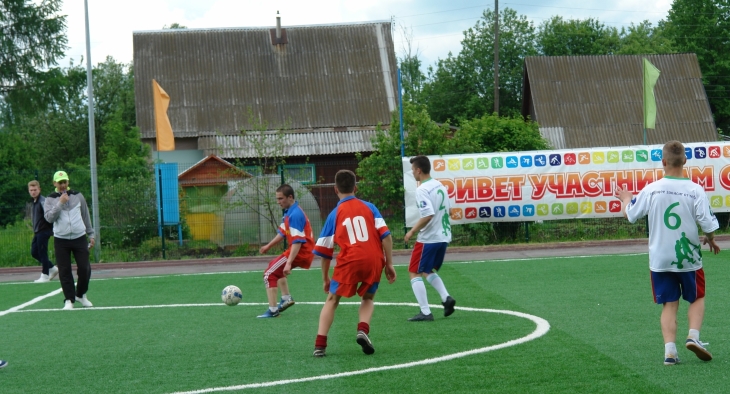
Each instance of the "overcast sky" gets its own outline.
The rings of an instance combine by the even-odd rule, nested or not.
[[[438,58],[445,58],[449,52],[459,53],[463,31],[475,24],[485,9],[494,7],[494,1],[474,0],[287,0],[270,1],[254,0],[130,0],[122,1],[88,0],[89,10],[92,60],[95,65],[110,56],[121,62],[131,62],[133,54],[132,31],[158,30],[175,22],[190,28],[246,27],[271,27],[275,25],[276,10],[280,11],[283,25],[329,24],[394,19],[397,26],[404,26],[413,32],[414,45],[418,50],[424,66],[432,65]],[[555,14],[568,18],[596,18],[608,26],[620,27],[647,20],[653,23],[665,18],[673,0],[647,0],[640,2],[633,0],[518,0],[498,2],[500,10],[511,8],[524,15],[536,25]],[[78,63],[85,55],[84,0],[64,0],[62,14],[67,15],[67,28],[68,44],[67,57],[59,63],[66,67],[71,59]],[[402,35],[398,32],[395,37],[395,50],[399,57],[403,50]]]

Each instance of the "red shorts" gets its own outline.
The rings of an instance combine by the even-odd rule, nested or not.
[[[267,268],[264,272],[263,277],[266,288],[273,288],[277,287],[277,281],[285,276],[283,272],[288,258],[284,253],[271,260]],[[301,267],[306,263],[306,259],[298,259],[296,257],[292,264],[292,268]]]
[[[352,284],[340,283],[333,279],[330,282],[329,292],[346,298],[352,297],[356,293],[361,297],[368,293],[375,294],[379,286],[379,282],[372,284],[364,282]]]

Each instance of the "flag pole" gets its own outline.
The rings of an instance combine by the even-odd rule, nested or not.
[[[89,127],[90,160],[92,199],[92,213],[95,243],[94,252],[94,261],[98,263],[100,260],[101,244],[100,235],[100,227],[98,193],[96,147],[95,130],[94,105],[92,70],[90,51],[89,17],[88,10],[88,1],[84,0],[85,18],[86,45],[87,67],[87,88]]]

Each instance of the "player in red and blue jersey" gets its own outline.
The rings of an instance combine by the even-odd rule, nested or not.
[[[282,222],[277,230],[277,235],[266,245],[260,248],[260,253],[264,254],[272,247],[285,239],[289,246],[286,251],[271,261],[263,274],[269,305],[269,309],[258,318],[267,318],[278,317],[280,313],[295,303],[290,294],[286,277],[291,273],[291,269],[297,267],[309,270],[313,259],[312,253],[314,244],[312,228],[309,220],[304,212],[295,199],[294,190],[290,185],[282,184],[276,191],[277,204],[285,211]],[[279,303],[276,302],[279,286],[281,290],[282,296]]]
[[[384,267],[389,284],[396,280],[396,274],[392,260],[392,236],[381,214],[373,204],[359,199],[354,196],[356,180],[355,174],[348,170],[339,170],[335,177],[335,191],[340,199],[335,209],[329,214],[313,252],[322,258],[323,288],[328,295],[320,315],[318,333],[315,343],[314,357],[326,356],[327,336],[334,319],[335,311],[342,296],[348,298],[358,294],[361,298],[356,340],[365,354],[373,354],[375,350],[369,338],[370,321],[374,310],[374,299]],[[333,254],[335,244],[340,247],[331,281],[329,277],[329,269]]]

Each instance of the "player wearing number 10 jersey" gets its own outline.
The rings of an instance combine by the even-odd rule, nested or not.
[[[329,214],[313,252],[322,258],[322,267],[324,290],[328,295],[321,312],[318,333],[316,338],[314,356],[319,357],[325,356],[328,332],[334,319],[334,315],[341,297],[351,298],[356,293],[362,297],[357,328],[357,343],[361,346],[364,353],[369,355],[374,353],[374,348],[369,338],[369,325],[374,308],[373,301],[384,267],[389,284],[394,282],[396,275],[392,260],[392,239],[388,228],[379,211],[373,204],[358,199],[354,196],[356,180],[354,172],[342,170],[335,175],[335,191],[340,199],[335,209]],[[331,281],[329,277],[329,269],[333,254],[335,243],[340,249]]]
[[[688,311],[689,333],[685,346],[702,360],[709,361],[712,357],[699,340],[699,331],[702,325],[705,308],[705,277],[702,265],[702,255],[697,223],[706,235],[703,244],[709,244],[710,250],[716,254],[720,250],[714,239],[714,231],[720,226],[710,207],[704,188],[683,177],[683,167],[686,162],[684,145],[677,141],[669,141],[663,148],[662,163],[664,167],[664,178],[647,185],[634,199],[631,191],[617,188],[616,195],[624,204],[624,216],[632,223],[645,216],[649,215],[649,255],[652,286],[655,302],[662,305],[661,326],[665,344],[664,365],[673,365],[679,362],[675,341],[677,325],[676,320],[680,296],[690,303]]]

